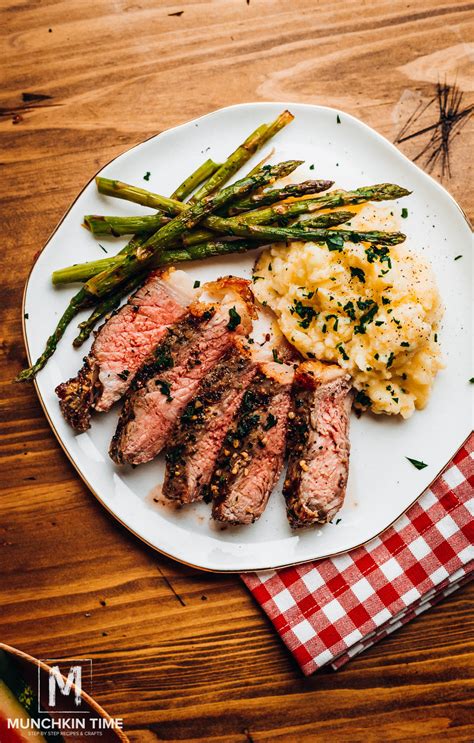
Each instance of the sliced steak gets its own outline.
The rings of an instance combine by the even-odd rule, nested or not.
[[[341,368],[334,364],[306,361],[297,368],[292,389],[292,409],[288,431],[288,468],[283,490],[286,501],[288,519],[292,527],[301,527],[330,521],[343,504],[348,476],[349,456],[349,417],[352,404],[351,379]]]
[[[174,426],[190,400],[194,397],[202,380],[232,346],[236,337],[249,332],[251,325],[250,309],[246,298],[238,290],[241,284],[243,292],[248,291],[248,282],[237,280],[231,286],[228,282],[222,295],[220,285],[212,286],[219,298],[215,304],[196,303],[185,318],[168,330],[165,336],[152,355],[137,373],[127,396],[110,449],[110,455],[116,463],[142,464],[154,458],[170,440]]]
[[[205,377],[196,397],[187,405],[172,436],[172,444],[166,448],[166,469],[163,491],[165,497],[187,503],[206,498],[209,483],[213,473],[216,460],[227,432],[246,390],[257,370],[257,366],[252,362],[249,353],[236,344]]]
[[[170,325],[176,322],[186,314],[188,305],[197,294],[189,286],[186,274],[181,271],[155,271],[137,292],[129,298],[128,302],[109,318],[98,331],[91,349],[76,377],[59,385],[55,390],[60,400],[60,408],[65,418],[76,431],[81,432],[89,429],[92,410],[106,412],[125,393],[142,363],[161,339]]]
[[[285,364],[269,363],[261,365],[245,394],[236,417],[225,438],[210,485],[210,491],[213,498],[213,519],[235,525],[252,523],[260,517],[264,510],[271,492],[279,477],[284,461],[287,420],[291,402],[291,384],[294,372],[293,367]]]

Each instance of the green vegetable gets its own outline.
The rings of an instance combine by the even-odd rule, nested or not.
[[[191,201],[196,202],[214,192],[230,179],[252,156],[259,149],[278,132],[292,121],[295,117],[288,111],[284,111],[271,124],[259,126],[227,159],[220,167],[197,192]]]
[[[271,413],[269,413],[266,421],[263,427],[265,431],[269,430],[277,424],[277,420],[275,416]]]
[[[212,176],[221,166],[210,159],[208,159],[184,180],[172,194],[171,198],[180,201],[184,201],[186,197],[190,195],[196,188]]]
[[[421,461],[409,457],[405,457],[416,469],[421,470],[429,466],[425,463]]]
[[[229,321],[227,327],[230,331],[234,331],[239,325],[241,321],[241,317],[235,307],[229,308]]]
[[[362,282],[360,283],[365,283],[365,273],[362,268],[352,267],[351,265],[350,269],[351,277],[353,278],[357,278]]]
[[[358,391],[355,397],[355,398],[354,402],[365,408],[366,407],[370,407],[371,403],[371,398],[362,391]]]

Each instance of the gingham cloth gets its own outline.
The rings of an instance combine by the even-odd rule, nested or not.
[[[328,663],[336,670],[358,654],[435,604],[474,577],[474,437],[473,433],[442,474],[409,510],[379,537],[343,555],[281,570],[241,575],[244,582],[272,621],[277,631],[307,676]]]

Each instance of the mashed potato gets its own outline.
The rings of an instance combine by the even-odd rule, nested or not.
[[[436,331],[442,315],[441,301],[431,268],[421,257],[410,252],[403,244],[381,249],[362,244],[347,243],[341,251],[331,251],[323,244],[294,242],[289,248],[277,244],[262,254],[254,269],[254,293],[260,302],[267,305],[275,312],[282,332],[301,353],[310,358],[336,362],[351,374],[360,404],[369,404],[374,413],[399,414],[405,418],[426,405],[436,373],[443,367]],[[366,216],[358,215],[350,224],[356,229],[367,229],[367,206]],[[378,219],[378,229],[397,229],[397,225],[380,224]]]

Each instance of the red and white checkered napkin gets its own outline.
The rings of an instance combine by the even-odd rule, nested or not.
[[[430,607],[474,577],[474,433],[458,452],[446,470],[415,504],[386,531],[363,546],[337,557],[281,570],[242,575],[243,580],[269,617],[306,676],[329,663],[335,669]]]

